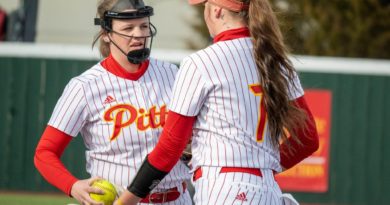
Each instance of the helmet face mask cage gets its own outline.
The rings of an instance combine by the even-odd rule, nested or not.
[[[95,25],[101,25],[102,29],[109,33],[110,32],[117,34],[123,37],[131,39],[134,38],[144,38],[144,49],[135,50],[131,51],[126,54],[117,44],[110,39],[110,42],[114,44],[124,55],[126,55],[129,62],[135,64],[139,64],[148,59],[150,55],[153,39],[157,32],[155,26],[150,22],[150,18],[153,14],[153,8],[149,6],[144,6],[143,2],[139,0],[119,0],[112,10],[104,12],[103,18],[95,18]],[[150,30],[149,35],[145,36],[131,36],[112,30],[112,19],[120,19],[124,20],[129,19],[135,19],[144,18],[148,17]],[[121,10],[125,12],[118,12],[113,10]],[[149,43],[149,47],[146,47],[147,43]],[[151,40],[148,42],[148,38]],[[131,11],[124,11],[129,10]]]
[[[157,32],[155,26],[151,23],[149,23],[150,27],[149,28],[150,30],[149,35],[143,36],[131,36],[112,30],[112,29],[107,31],[114,33],[130,40],[133,38],[138,38],[143,39],[144,44],[144,48],[142,49],[135,50],[131,51],[126,54],[114,41],[113,42],[109,36],[111,43],[112,43],[125,55],[126,55],[129,62],[135,64],[139,64],[148,59],[150,55],[151,50],[153,41],[153,37],[155,36]],[[148,43],[150,45],[147,47]]]

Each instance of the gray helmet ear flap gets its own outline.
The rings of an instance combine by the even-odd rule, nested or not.
[[[101,27],[102,29],[106,31],[111,31],[112,29],[112,19],[110,18],[95,18],[94,21],[94,25],[102,26]]]

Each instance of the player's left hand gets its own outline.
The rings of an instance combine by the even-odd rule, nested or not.
[[[181,156],[180,159],[186,166],[190,168],[191,166],[192,153],[191,146],[191,139],[186,146],[186,147]]]
[[[105,193],[100,189],[91,186],[93,182],[102,178],[97,177],[93,177],[93,178],[86,179],[77,181],[72,187],[71,192],[71,196],[77,200],[80,204],[85,205],[104,205],[100,202],[96,202],[90,197],[90,193],[103,194]]]

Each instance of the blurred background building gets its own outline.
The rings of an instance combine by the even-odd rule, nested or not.
[[[36,2],[36,30],[35,43],[51,43],[70,44],[91,45],[94,37],[99,28],[93,24],[93,20],[96,15],[97,0],[69,0],[65,1],[47,0],[41,0],[37,1],[33,0],[0,0],[0,5],[10,16],[19,9],[19,13],[25,6],[29,7],[33,2]],[[196,10],[192,9],[185,0],[145,0],[147,4],[153,6],[156,14],[152,17],[152,21],[158,29],[158,33],[154,41],[154,48],[181,49],[188,48],[187,42],[189,39],[202,40],[202,36],[198,35],[194,31],[191,26],[194,21],[202,21],[197,16]],[[30,8],[26,9],[32,13],[34,8]],[[16,39],[7,39],[11,41]],[[12,23],[14,25],[15,19]]]
[[[390,46],[390,0],[354,1],[327,1],[323,0],[309,1],[283,0],[271,0],[278,15],[286,42],[291,49],[292,53],[302,55],[352,57],[390,59],[390,52],[386,52]],[[71,0],[65,1],[43,0],[0,0],[0,7],[8,14],[7,36],[6,41],[27,41],[39,43],[52,43],[86,45],[90,45],[98,29],[93,23],[96,11],[97,0]],[[158,33],[154,42],[154,48],[171,49],[197,49],[205,47],[210,40],[207,30],[202,19],[203,12],[201,7],[192,7],[188,5],[186,0],[145,0],[147,4],[152,5],[155,9],[155,14],[152,18],[153,23],[158,27]]]

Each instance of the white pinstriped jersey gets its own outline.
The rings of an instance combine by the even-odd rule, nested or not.
[[[134,81],[119,77],[109,72],[99,63],[79,76],[74,78],[69,82],[57,104],[48,124],[72,136],[77,136],[80,132],[87,149],[86,153],[87,171],[92,176],[99,176],[124,187],[130,184],[145,157],[156,145],[168,112],[167,107],[171,94],[171,89],[178,69],[175,65],[150,58],[149,66],[144,74],[139,79]],[[183,181],[189,178],[188,169],[180,160],[173,169],[155,189],[165,189],[180,186]]]
[[[262,101],[260,82],[252,53],[253,45],[249,37],[218,42],[189,56],[182,61],[173,90],[173,95],[169,110],[188,116],[197,116],[197,120],[194,125],[192,142],[193,162],[193,167],[204,166],[211,166],[248,167],[270,169],[281,171],[279,150],[272,145],[270,138],[264,106],[260,106]],[[291,84],[289,89],[290,99],[296,99],[304,94],[297,74],[295,80],[295,87]]]

